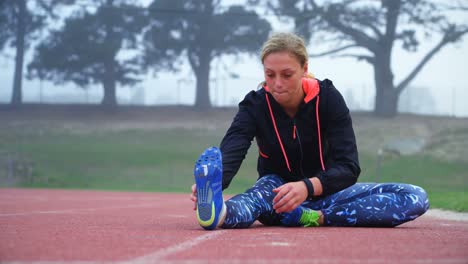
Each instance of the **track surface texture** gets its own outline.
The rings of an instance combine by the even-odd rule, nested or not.
[[[427,215],[395,228],[336,228],[332,227],[304,228],[266,227],[256,222],[250,229],[204,231],[198,224],[188,194],[114,192],[34,189],[0,189],[0,263],[162,263],[389,263],[468,263],[468,221],[443,220]]]

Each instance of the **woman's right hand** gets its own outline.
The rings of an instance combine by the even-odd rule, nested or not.
[[[191,186],[191,190],[192,192],[190,198],[194,203],[194,207],[193,210],[196,210],[197,208],[197,199],[196,184],[194,184]]]

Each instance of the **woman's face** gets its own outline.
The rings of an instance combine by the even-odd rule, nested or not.
[[[307,72],[307,64],[302,67],[298,59],[292,54],[286,51],[272,53],[266,56],[263,60],[265,80],[270,92],[278,103],[283,106],[291,106],[292,102],[297,102],[297,96],[303,96],[302,87],[302,79]]]

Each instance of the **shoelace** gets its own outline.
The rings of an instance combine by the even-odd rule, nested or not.
[[[303,210],[301,217],[299,221],[304,227],[318,227],[319,225],[318,221],[320,217],[318,213],[318,212],[309,209],[307,210]]]

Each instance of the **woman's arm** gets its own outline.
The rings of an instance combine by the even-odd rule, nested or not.
[[[327,99],[325,103],[325,113],[321,116],[321,120],[326,126],[325,133],[329,149],[329,157],[326,161],[326,170],[321,172],[315,177],[311,177],[315,192],[315,196],[332,194],[342,190],[356,183],[358,177],[361,171],[358,158],[358,153],[355,136],[350,115],[349,110],[342,96],[329,80],[325,80],[324,83],[327,87],[324,89],[327,94]]]
[[[256,134],[255,108],[255,98],[257,97],[256,92],[251,91],[239,105],[239,109],[231,125],[223,139],[220,146],[223,162],[223,177],[222,186],[223,190],[227,188],[240,167],[242,162],[244,159],[250,146],[252,141]]]

